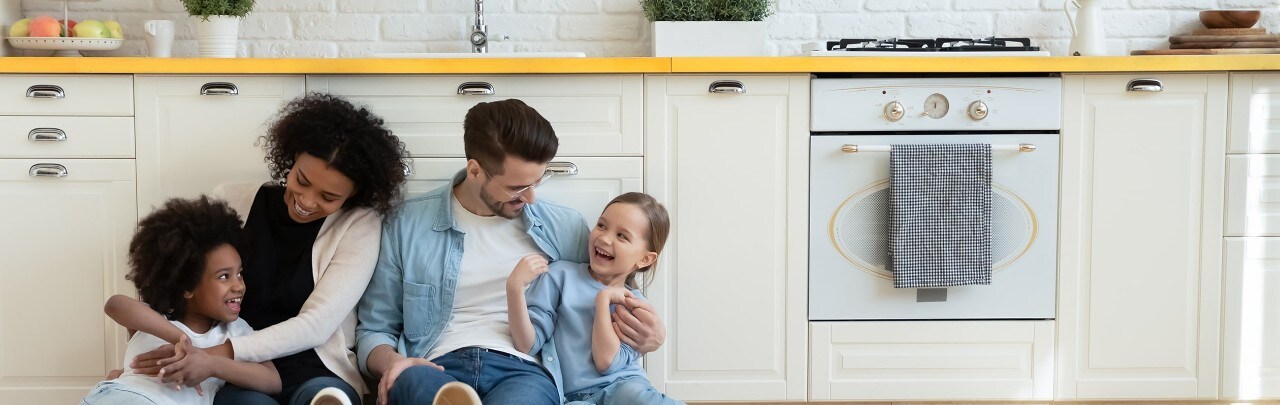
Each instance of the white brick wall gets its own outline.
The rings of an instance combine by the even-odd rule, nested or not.
[[[257,57],[360,57],[379,52],[456,52],[469,50],[466,38],[472,18],[474,0],[258,0],[256,8],[243,22],[239,55]],[[767,20],[771,53],[778,55],[797,55],[807,42],[839,38],[899,37],[992,36],[1032,37],[1034,42],[1057,55],[1063,55],[1071,37],[1061,0],[776,0],[776,13]],[[649,56],[650,29],[637,0],[485,0],[486,20],[491,36],[490,51],[584,51],[590,56]],[[1251,8],[1265,10],[1260,26],[1280,34],[1280,0],[1106,0],[1105,23],[1110,52],[1119,56],[1135,49],[1168,48],[1167,36],[1185,34],[1199,27],[1197,10],[1216,8]],[[127,40],[124,47],[107,55],[144,55],[146,50],[139,31],[144,19],[171,19],[179,22],[175,56],[195,55],[194,30],[178,0],[106,0],[70,3],[72,19],[114,19],[123,23]],[[42,0],[25,0],[21,2],[25,16],[61,14],[61,2]]]

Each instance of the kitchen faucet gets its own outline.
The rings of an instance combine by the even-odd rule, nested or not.
[[[483,0],[476,0],[475,5],[475,18],[470,37],[472,53],[487,53],[487,31],[484,19]]]

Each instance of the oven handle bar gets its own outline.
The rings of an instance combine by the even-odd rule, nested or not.
[[[841,151],[845,153],[874,152],[891,152],[892,145],[868,145],[846,144],[841,146]],[[1032,152],[1037,149],[1036,145],[1025,143],[1019,144],[995,144],[991,145],[991,151],[1005,151]]]

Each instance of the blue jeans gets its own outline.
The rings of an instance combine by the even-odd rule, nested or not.
[[[440,387],[449,382],[458,381],[473,387],[485,404],[521,405],[560,405],[560,395],[550,375],[538,364],[507,354],[478,348],[468,347],[443,355],[432,360],[435,364],[444,367],[444,371],[428,366],[414,366],[403,371],[396,380],[388,394],[390,405],[431,403]]]
[[[80,402],[81,405],[125,405],[156,404],[151,398],[136,391],[129,385],[117,383],[110,381],[104,381],[93,387],[89,393]]]
[[[614,404],[633,405],[681,405],[685,403],[668,397],[652,386],[647,379],[639,377],[631,377],[617,380],[604,388],[593,392],[585,392],[581,391],[566,395],[566,405],[610,405]]]
[[[360,404],[360,397],[356,390],[344,381],[333,377],[317,377],[309,380],[289,390],[283,391],[277,396],[273,396],[260,392],[247,389],[228,383],[218,391],[213,405],[277,405],[282,403],[290,405],[308,405],[316,394],[322,389],[328,387],[336,387],[345,392],[353,404]]]

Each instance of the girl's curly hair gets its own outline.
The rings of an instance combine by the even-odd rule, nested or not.
[[[235,211],[224,202],[203,195],[195,199],[174,198],[166,201],[163,206],[139,221],[137,229],[129,244],[128,255],[130,270],[126,277],[135,284],[141,300],[170,319],[180,319],[186,312],[184,293],[195,289],[204,271],[208,253],[225,244],[238,248],[241,246],[241,222]]]
[[[335,95],[314,92],[289,102],[279,113],[266,135],[260,138],[266,150],[266,160],[272,178],[283,184],[300,153],[306,153],[321,159],[353,181],[356,191],[344,202],[344,207],[370,207],[381,214],[386,214],[401,199],[401,186],[406,178],[406,162],[408,154],[403,143],[385,127],[384,120],[363,107],[358,108],[343,98]]]

